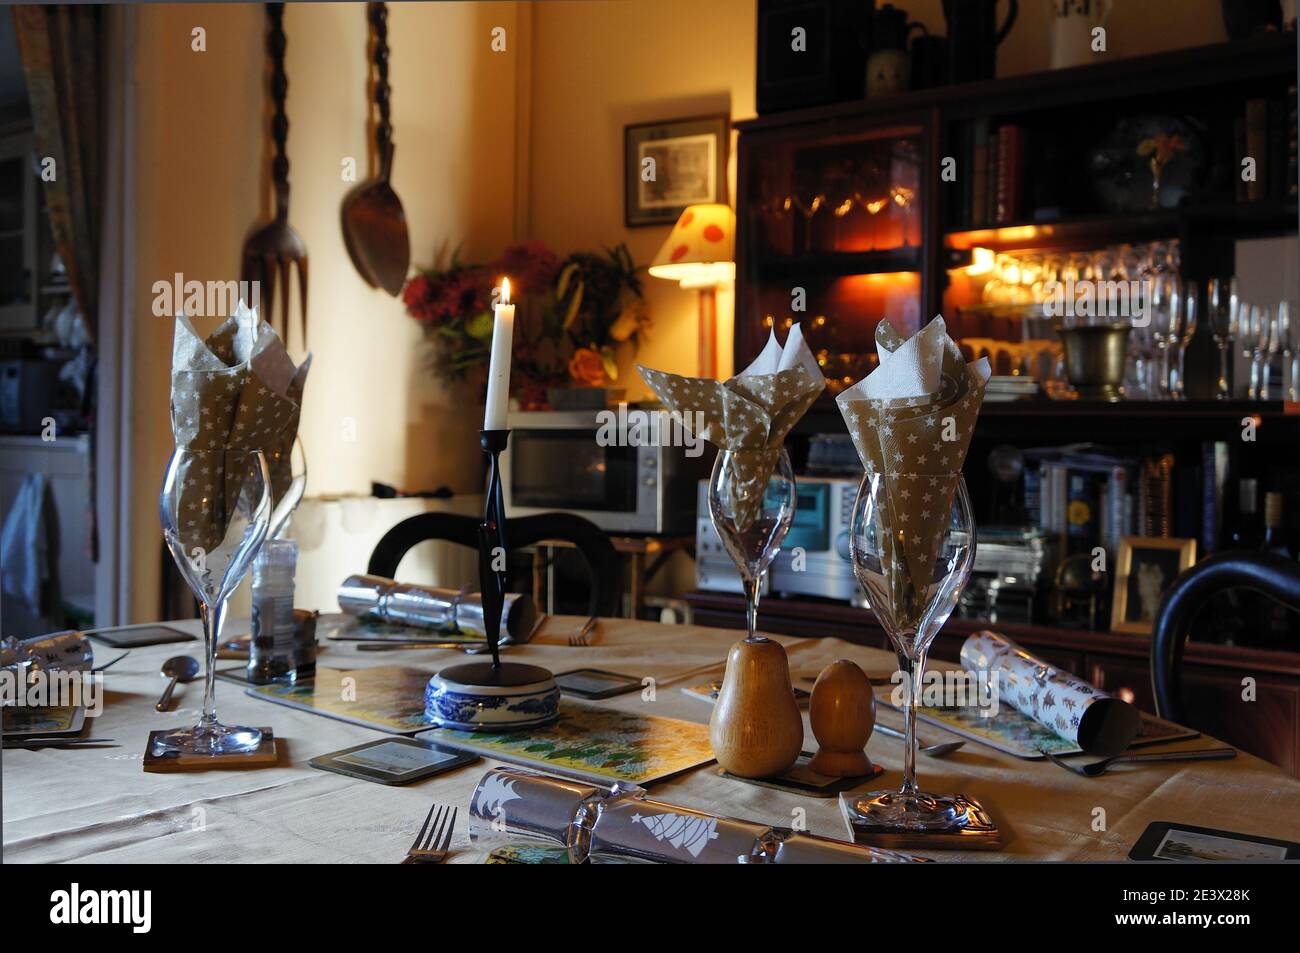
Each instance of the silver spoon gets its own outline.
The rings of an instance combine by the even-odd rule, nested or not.
[[[927,744],[917,737],[918,752],[931,757],[938,758],[943,757],[963,747],[966,742],[962,741],[949,742],[934,744]],[[875,730],[887,736],[905,740],[906,738],[905,732],[890,727],[877,722],[875,726]]]
[[[1194,761],[1231,759],[1236,756],[1235,748],[1225,748],[1177,750],[1158,752],[1129,753],[1084,764],[1074,764],[1053,753],[1040,749],[1040,753],[1059,766],[1080,776],[1093,777],[1103,775],[1111,765],[1118,763],[1138,762]]]
[[[163,665],[161,671],[163,675],[170,678],[169,684],[155,706],[156,711],[162,712],[167,710],[176,685],[180,682],[190,682],[199,674],[200,664],[198,660],[189,656],[175,656],[168,659]]]

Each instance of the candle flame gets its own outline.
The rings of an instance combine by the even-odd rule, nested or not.
[[[508,277],[503,277],[501,285],[502,297],[502,304],[509,304],[510,300],[510,285]]]

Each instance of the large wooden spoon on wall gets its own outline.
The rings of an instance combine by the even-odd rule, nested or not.
[[[373,42],[373,63],[376,73],[374,96],[379,116],[375,131],[379,176],[358,184],[345,196],[341,211],[342,228],[346,247],[354,266],[370,286],[380,288],[394,296],[400,295],[410,264],[409,236],[403,207],[390,182],[394,151],[390,118],[390,87],[388,81],[387,11],[385,3],[368,3],[368,16]]]

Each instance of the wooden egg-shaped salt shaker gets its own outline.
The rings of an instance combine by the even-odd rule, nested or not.
[[[874,767],[864,750],[874,727],[875,713],[875,699],[869,679],[855,663],[844,658],[831,663],[821,672],[814,685],[810,703],[810,722],[812,731],[820,746],[810,763],[810,769],[819,774],[835,777],[859,777],[873,773]]]
[[[741,777],[760,778],[780,775],[795,763],[801,753],[803,742],[803,720],[793,693],[785,650],[779,643],[764,638],[739,640],[730,648],[723,685],[710,720],[710,741],[716,760],[727,772]]]

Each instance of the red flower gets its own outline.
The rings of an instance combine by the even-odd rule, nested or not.
[[[544,292],[552,286],[560,266],[560,259],[545,243],[538,240],[528,240],[507,247],[495,264],[495,269],[507,276],[516,290],[515,297]]]
[[[432,285],[428,277],[422,274],[417,274],[408,281],[402,292],[403,301],[406,306],[408,314],[417,320],[423,322],[429,322],[433,316],[431,308]]]

